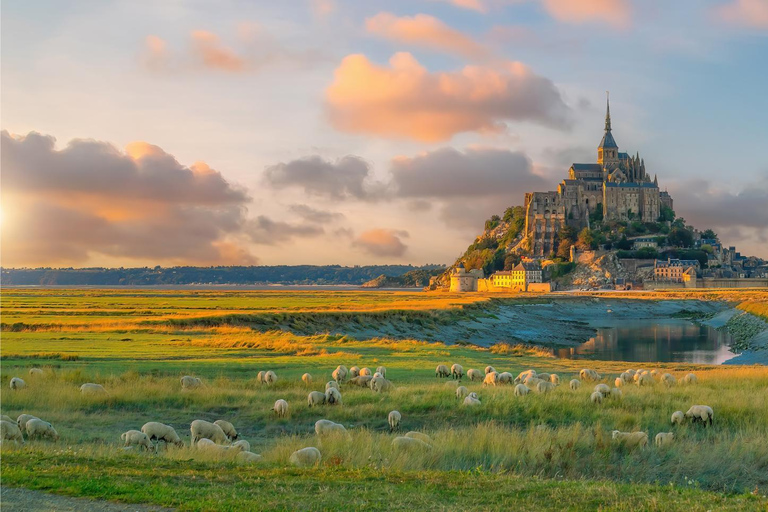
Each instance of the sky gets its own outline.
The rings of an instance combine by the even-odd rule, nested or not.
[[[768,0],[292,0],[281,2],[245,0],[79,1],[7,0],[2,3],[0,96],[2,221],[2,266],[130,266],[159,265],[451,263],[474,241],[486,219],[524,201],[524,192],[555,190],[573,162],[594,162],[604,126],[606,91],[610,91],[613,134],[622,152],[640,153],[649,171],[672,196],[676,213],[701,230],[711,228],[743,254],[768,256]]]

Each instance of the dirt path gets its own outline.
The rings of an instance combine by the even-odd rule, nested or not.
[[[84,511],[95,512],[142,512],[169,511],[173,509],[140,504],[124,504],[86,498],[75,498],[46,493],[44,492],[3,486],[0,490],[0,506],[3,512],[46,512],[50,511],[63,512],[80,512]]]

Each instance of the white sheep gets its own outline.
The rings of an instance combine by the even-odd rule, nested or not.
[[[388,418],[388,422],[390,426],[390,431],[398,429],[400,425],[402,416],[399,411],[394,410],[389,413]]]
[[[332,380],[327,382],[325,387],[325,391],[328,391],[329,388],[334,388],[338,390],[339,388],[338,383],[334,380]]]
[[[484,378],[484,373],[479,370],[475,369],[469,369],[466,373],[467,378],[471,381],[477,381],[481,382]]]
[[[685,416],[683,412],[681,411],[675,411],[671,416],[671,424],[675,425],[675,424],[679,425],[683,424],[685,420]]]
[[[290,463],[295,466],[301,467],[305,467],[317,465],[321,460],[321,453],[316,447],[307,447],[293,452],[289,459]]]
[[[692,373],[688,373],[682,380],[683,383],[687,385],[688,384],[696,384],[698,380],[696,375]]]
[[[349,370],[347,375],[351,378],[358,377],[360,374],[360,368],[356,366],[352,366]]]
[[[332,373],[332,378],[338,383],[343,382],[347,377],[348,372],[345,366],[339,365]]]
[[[23,433],[25,433],[26,425],[27,422],[32,419],[40,419],[35,416],[28,414],[22,414],[17,418],[16,423],[18,427],[21,431]]]
[[[335,388],[331,388],[326,391],[325,395],[326,403],[332,405],[342,405],[342,396],[339,390]]]
[[[660,372],[656,369],[652,369],[650,372],[650,375],[654,378],[656,378]]]
[[[451,377],[460,381],[464,374],[464,371],[462,365],[456,363],[451,366]]]
[[[264,381],[265,371],[259,371],[257,375],[257,382],[260,384],[264,384]]]
[[[356,376],[358,377],[351,378],[349,382],[354,385],[356,385],[362,387],[369,387],[370,382],[373,380],[373,376]]]
[[[488,386],[493,385],[494,387],[498,383],[499,375],[497,372],[493,371],[486,374],[482,384],[484,386]]]
[[[695,405],[690,407],[688,411],[685,413],[685,417],[695,423],[697,421],[701,421],[705,424],[713,425],[714,415],[713,410],[711,407],[704,405]]]
[[[484,369],[486,375],[493,372],[496,372],[495,368],[489,365],[490,366],[486,366],[485,371]]]
[[[325,404],[327,396],[326,394],[318,391],[313,391],[308,394],[308,407],[312,407]],[[334,387],[329,389],[335,389]]]
[[[548,393],[555,389],[555,385],[548,381],[542,381],[537,384],[537,388],[536,388],[538,393],[543,394]]]
[[[632,383],[633,381],[633,377],[635,373],[632,369],[631,373],[628,371],[621,373],[619,377],[624,383]]]
[[[392,448],[396,450],[427,450],[433,448],[430,444],[422,440],[411,437],[401,436],[403,437],[396,437],[392,442]]]
[[[406,436],[404,437],[415,438],[413,439],[418,439],[426,443],[430,444],[433,442],[431,437],[428,435],[421,432],[415,431],[410,431],[404,435]]]
[[[594,391],[590,396],[590,402],[598,404],[602,403],[604,397],[603,394],[598,391]]]
[[[511,373],[507,372],[503,372],[498,374],[498,384],[512,384],[514,379],[513,375]]]
[[[387,371],[386,367],[382,366],[378,366],[376,369],[376,373],[382,374],[380,375],[385,378],[386,378]]]
[[[190,427],[191,437],[191,443],[194,447],[202,439],[208,439],[217,444],[225,444],[229,442],[227,436],[219,425],[203,420],[193,420]]]
[[[107,392],[103,386],[99,384],[91,383],[86,383],[80,386],[80,392],[83,394],[107,394]]]
[[[0,423],[0,439],[2,442],[9,441],[13,441],[19,444],[23,444],[24,442],[23,436],[21,431],[18,426],[12,422],[2,420]]]
[[[536,377],[537,375],[536,371],[532,369],[530,369],[519,373],[519,375],[514,379],[515,384],[519,383],[523,383],[528,377]]]
[[[321,419],[315,422],[315,431],[317,435],[321,437],[324,436],[344,434],[346,433],[346,428],[342,425],[329,420]]]
[[[389,380],[384,378],[380,377],[378,378],[373,378],[370,382],[370,388],[375,392],[380,393],[384,392],[391,391],[394,387]]]
[[[551,374],[549,373],[539,373],[535,376],[541,380],[548,381],[550,380]]]
[[[375,372],[372,377],[375,378],[384,378],[382,374],[378,372]]]
[[[674,433],[670,432],[659,432],[655,437],[655,445],[660,448],[665,447],[671,445],[674,439]]]
[[[148,436],[151,441],[153,440],[162,441],[167,445],[169,443],[182,448],[184,444],[173,427],[159,422],[147,422],[142,426],[141,431]]]
[[[618,400],[622,398],[623,395],[622,390],[617,387],[613,387],[615,388],[611,388],[609,395],[607,395],[607,397]]]
[[[188,376],[183,376],[180,380],[182,389],[187,390],[195,389],[201,386],[203,382],[198,377]]]
[[[581,385],[581,381],[578,379],[572,379],[569,383],[569,385],[570,389],[575,391],[575,390],[579,389]]]
[[[197,449],[203,452],[214,455],[218,457],[224,457],[229,456],[233,453],[228,446],[222,446],[215,443],[211,440],[206,438],[203,438],[198,441],[196,445]]]
[[[544,381],[535,376],[529,376],[524,380],[523,384],[527,386],[528,388],[532,390],[536,390],[539,383]]]
[[[523,384],[516,384],[514,390],[514,395],[517,396],[523,396],[529,393],[530,389]]]
[[[278,417],[283,417],[287,416],[289,406],[287,401],[283,399],[278,399],[275,403],[273,407],[273,411],[277,414]]]
[[[22,379],[17,377],[13,377],[10,381],[10,389],[14,390],[18,390],[22,389],[26,387],[26,382]]]
[[[372,376],[372,373],[370,369],[366,367],[365,367],[360,370],[359,375],[364,376]]]
[[[43,438],[48,438],[56,441],[59,439],[59,435],[51,423],[42,420],[37,418],[34,418],[27,421],[25,428],[28,438],[28,439]]]
[[[242,452],[250,452],[251,448],[250,443],[246,440],[242,439],[232,443],[232,444],[230,448],[234,450],[238,450]]]
[[[600,380],[601,377],[595,370],[586,368],[579,371],[581,372],[579,374],[581,380],[596,381]]]
[[[15,422],[17,421],[8,416],[3,414],[4,415],[0,415],[0,420],[3,421]]]
[[[264,382],[269,386],[273,385],[277,382],[277,378],[276,373],[270,370],[265,373],[264,378]]]
[[[31,368],[28,373],[29,373],[30,377],[35,377],[42,376],[44,373],[42,369],[36,368]]]
[[[650,374],[651,373],[642,373],[640,374],[636,374],[637,378],[636,385],[640,387],[646,386],[650,386],[654,384],[654,381]]]
[[[236,454],[235,460],[242,464],[253,464],[261,461],[262,457],[261,455],[247,451],[243,451]]]
[[[478,397],[477,393],[473,392],[466,396],[464,400],[463,405],[468,406],[480,405],[481,403]]]
[[[442,378],[447,377],[451,374],[447,366],[443,364],[439,364],[436,368],[435,373],[436,377]]]
[[[560,379],[558,375],[556,374],[551,374],[549,379],[552,384],[556,385],[556,386],[560,384]]]
[[[309,385],[312,383],[312,378],[311,374],[307,373],[304,373],[301,378],[301,379],[304,384]]]
[[[647,446],[648,442],[648,434],[645,432],[622,432],[615,429],[612,433],[612,439],[618,444],[630,449],[638,447],[643,448]]]
[[[230,441],[234,441],[238,438],[238,434],[235,428],[232,423],[228,422],[229,421],[219,419],[213,422],[215,425],[219,426],[224,433]]]
[[[598,384],[594,387],[593,391],[599,392],[605,396],[609,394],[611,389],[608,385],[601,383],[602,384]]]
[[[457,399],[462,399],[469,394],[469,393],[468,389],[464,386],[458,386],[455,393]]]
[[[130,430],[121,434],[120,438],[124,443],[123,447],[137,446],[141,449],[142,447],[149,451],[156,449],[146,434],[138,430]]]
[[[674,376],[668,373],[664,373],[661,377],[661,381],[668,388],[673,386],[676,384],[676,380]]]

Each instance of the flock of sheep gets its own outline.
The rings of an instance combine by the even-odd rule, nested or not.
[[[521,397],[532,391],[541,394],[550,392],[561,383],[559,375],[551,373],[539,373],[532,369],[521,372],[517,377],[508,372],[498,372],[490,365],[484,371],[469,369],[466,373],[460,364],[447,365],[439,364],[434,372],[437,378],[451,378],[457,385],[455,395],[466,406],[474,406],[482,404],[478,394],[459,384],[463,377],[482,383],[482,387],[510,385],[514,387],[514,396]],[[230,458],[242,463],[254,463],[261,460],[261,455],[251,452],[250,442],[240,438],[234,424],[220,419],[213,422],[197,419],[190,424],[191,446],[217,458]],[[342,404],[341,386],[344,384],[370,388],[373,392],[380,393],[395,389],[386,377],[387,369],[381,365],[373,372],[369,369],[339,365],[332,373],[332,379],[326,383],[324,392],[312,390],[307,396],[308,407]],[[640,387],[654,384],[657,379],[669,388],[678,382],[670,373],[662,374],[656,370],[635,370],[629,369],[615,378],[613,388],[604,383],[596,384],[590,398],[591,403],[600,404],[606,399],[622,399],[622,387],[632,383]],[[24,438],[58,440],[59,436],[52,424],[29,414],[22,414],[15,420],[3,414],[0,424],[2,442],[24,443]],[[160,441],[166,446],[184,447],[184,443],[172,426],[153,421],[144,424],[140,430],[130,430],[120,435],[124,448],[157,451]],[[678,426],[686,422],[713,424],[714,416],[713,409],[705,405],[692,405],[686,413],[675,411],[671,417],[671,423]],[[412,431],[393,439],[392,446],[394,450],[432,449],[432,440],[427,434]],[[647,432],[624,432],[613,430],[612,438],[616,444],[631,448],[648,446]],[[293,452],[289,458],[290,463],[297,466],[310,466],[320,463],[321,454],[317,447],[306,447]],[[342,425],[326,419],[319,419],[313,427],[318,438],[336,434],[346,435],[346,428]],[[583,383],[602,381],[602,376],[592,369],[581,369],[579,377],[569,381],[569,388],[574,391],[579,389]],[[182,390],[192,390],[202,386],[202,379],[185,375],[181,380]],[[271,386],[278,381],[274,371],[260,371],[257,376],[258,383]],[[674,439],[674,432],[659,432],[655,438],[655,444],[661,448],[670,445]],[[82,394],[108,393],[102,385],[87,382],[79,388]],[[390,431],[399,430],[402,418],[401,412],[394,410],[387,415]],[[288,416],[289,402],[279,398],[274,404],[273,411],[278,417]],[[14,376],[10,381],[10,389],[19,390],[27,386],[24,380]],[[690,372],[678,383],[688,385],[697,383],[697,377]],[[300,378],[309,387],[314,379],[308,372]],[[34,368],[28,372],[33,378],[43,374],[42,370]]]

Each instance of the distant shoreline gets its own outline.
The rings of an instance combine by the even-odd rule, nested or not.
[[[5,289],[91,289],[95,290],[108,289],[126,290],[130,289],[145,290],[213,290],[226,291],[230,290],[277,291],[285,290],[298,291],[364,291],[368,292],[375,291],[395,291],[424,292],[423,288],[368,288],[357,285],[253,285],[227,284],[183,284],[161,285],[126,285],[107,284],[103,285],[0,285],[0,290]]]

